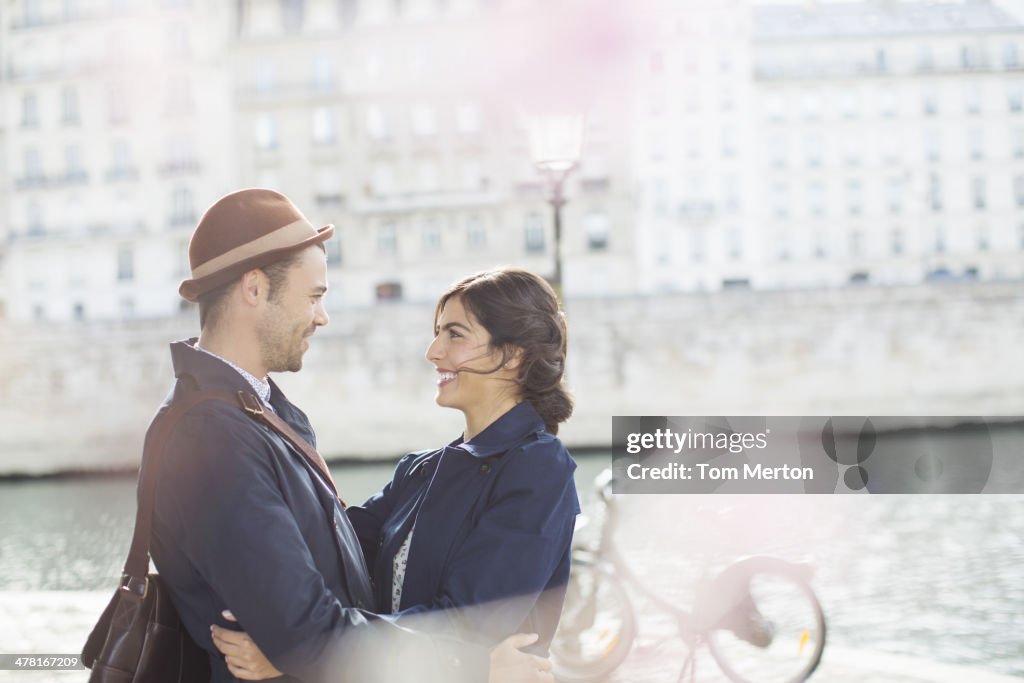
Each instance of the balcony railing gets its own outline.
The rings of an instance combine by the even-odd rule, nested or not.
[[[201,166],[197,159],[180,159],[178,160],[168,160],[158,166],[158,172],[162,177],[186,175],[197,174],[201,172]]]

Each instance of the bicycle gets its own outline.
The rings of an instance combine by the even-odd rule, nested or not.
[[[810,584],[813,567],[767,556],[745,558],[730,565],[714,578],[698,582],[696,602],[692,611],[663,599],[636,577],[614,542],[617,509],[611,489],[612,472],[608,468],[595,479],[598,507],[604,512],[597,543],[589,545],[578,536],[573,541],[571,574],[560,624],[550,648],[554,676],[560,683],[591,683],[602,680],[623,663],[633,646],[638,627],[629,591],[640,593],[654,606],[670,616],[688,651],[677,681],[696,680],[696,651],[705,645],[722,673],[734,683],[794,683],[807,680],[818,666],[825,646],[826,626],[823,610]],[[588,517],[581,514],[577,527],[588,524]]]

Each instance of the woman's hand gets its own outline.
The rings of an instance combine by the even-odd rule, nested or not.
[[[211,632],[214,645],[225,657],[227,666],[231,674],[240,679],[247,680],[261,680],[279,677],[284,675],[272,665],[248,635],[243,631],[236,631],[224,629],[215,625],[211,625]],[[223,616],[230,621],[237,621],[230,611],[224,611]]]
[[[521,652],[520,648],[526,647],[537,641],[538,634],[516,634],[507,638],[497,645],[490,655],[490,668],[489,683],[553,683],[554,679],[551,673],[551,664],[549,659]]]

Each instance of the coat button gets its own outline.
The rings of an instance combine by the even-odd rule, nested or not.
[[[459,657],[454,655],[450,655],[449,659],[450,663],[453,668],[457,668],[461,666],[461,661]]]
[[[486,463],[481,465],[480,470],[481,474],[488,474],[491,468],[491,465]]]

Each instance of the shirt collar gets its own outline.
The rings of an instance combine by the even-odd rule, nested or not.
[[[245,387],[254,392],[263,400],[278,391],[270,381],[266,380],[267,389],[261,391],[259,379],[254,383],[244,376],[248,374],[219,356],[197,346],[197,337],[173,342],[170,346],[172,360],[175,376],[179,378],[186,376],[195,381],[198,389],[225,390],[233,393]]]
[[[526,436],[545,431],[544,421],[529,402],[524,401],[512,408],[468,442],[464,442],[461,436],[448,446],[458,448],[477,458],[485,458],[507,451]]]
[[[269,404],[271,392],[271,387],[268,379],[261,380],[234,363],[213,352],[201,347],[197,343],[192,346],[198,350],[218,359],[232,368],[236,371],[247,381],[261,401],[265,404]]]

